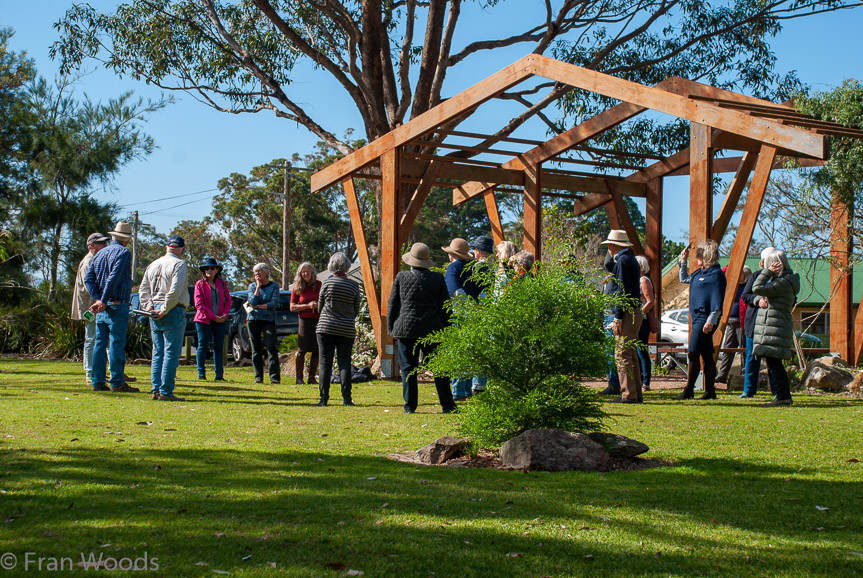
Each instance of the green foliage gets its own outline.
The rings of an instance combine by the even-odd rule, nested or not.
[[[286,353],[296,351],[298,348],[298,335],[294,334],[286,336],[279,344],[278,351],[281,353]]]
[[[0,352],[13,353],[30,353],[37,342],[38,336],[44,329],[47,307],[42,303],[31,304],[29,301],[15,306],[0,308]]]
[[[573,378],[561,375],[546,379],[539,386],[523,395],[508,388],[492,384],[484,393],[473,397],[469,402],[461,406],[458,417],[460,434],[470,437],[475,448],[496,447],[525,430],[537,428],[560,428],[568,431],[587,432],[601,430],[605,414],[595,392],[581,385]]]
[[[75,321],[71,319],[68,311],[64,310],[52,316],[46,321],[43,335],[39,338],[36,353],[39,358],[76,360],[82,355],[84,342],[84,324],[79,321]]]
[[[124,350],[128,360],[137,359],[150,359],[152,355],[152,336],[149,321],[145,323],[134,323],[127,329],[126,345]]]
[[[498,443],[531,427],[589,426],[592,430],[599,427],[603,413],[595,396],[580,388],[580,377],[601,375],[607,369],[609,338],[603,326],[604,312],[615,303],[614,299],[598,291],[593,267],[583,263],[567,263],[565,268],[555,256],[567,252],[567,246],[547,246],[551,258],[536,276],[510,280],[479,303],[469,299],[450,301],[456,322],[452,325],[427,337],[425,341],[437,344],[437,349],[426,361],[427,368],[435,373],[459,377],[486,374],[488,381],[488,401],[478,400],[473,410],[470,403],[459,419],[464,432],[470,431],[485,443]],[[473,276],[479,282],[495,285],[494,273],[475,270]]]

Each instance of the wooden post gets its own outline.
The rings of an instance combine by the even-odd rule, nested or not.
[[[627,207],[617,189],[617,185],[613,182],[609,180],[605,183],[612,198],[612,204],[616,211],[616,216],[621,228],[626,232],[629,242],[633,244],[632,249],[635,255],[639,255],[644,254],[644,249],[639,238],[638,233],[633,224]]]
[[[525,166],[524,173],[525,177],[524,194],[524,233],[523,246],[524,250],[531,251],[534,255],[537,262],[541,260],[542,201],[541,165],[539,164]]]
[[[717,329],[714,335],[714,346],[720,344],[740,279],[747,254],[763,201],[773,163],[776,155],[776,148],[764,145],[757,159],[750,189],[741,217],[732,251],[726,271],[727,286],[723,302],[722,315]],[[718,346],[713,357],[718,357]]]
[[[349,177],[342,182],[348,207],[353,234],[364,283],[365,292],[379,356],[383,356],[384,348],[383,343],[385,331],[383,331],[380,303],[375,282],[374,274],[369,256],[368,247],[362,223],[362,219],[353,179]]]
[[[384,377],[393,378],[399,376],[395,365],[395,353],[392,339],[382,330],[386,325],[387,304],[393,282],[399,270],[399,229],[401,208],[400,199],[401,185],[400,158],[400,148],[393,148],[384,152],[381,157],[382,191],[380,268],[381,272],[381,286],[380,301],[381,341],[383,352],[381,358],[381,370]]]
[[[710,127],[692,122],[690,129],[691,139],[690,148],[690,247],[694,250],[698,243],[712,237],[711,233],[713,218],[712,196],[713,191],[712,172],[712,166],[711,131]],[[695,251],[691,250],[689,270],[695,269]]]
[[[746,152],[730,185],[721,209],[713,226],[712,237],[717,244],[721,243],[734,212],[737,207],[742,192],[745,187],[758,156],[757,153],[750,152]]]
[[[830,285],[833,290],[830,302],[830,350],[839,354],[841,358],[852,363],[853,348],[852,301],[852,273],[849,268],[849,263],[852,249],[851,238],[850,205],[835,199],[835,193],[831,218]]]
[[[484,198],[489,219],[493,238],[495,246],[504,240],[505,240],[503,228],[496,200],[494,194],[494,188],[487,191],[484,195]]]
[[[657,318],[661,318],[662,310],[662,234],[663,184],[662,179],[655,179],[647,182],[648,195],[646,201],[645,255],[650,266],[651,278],[654,282],[655,310]],[[660,341],[655,333],[655,341]]]
[[[611,229],[622,229],[622,227],[616,207],[613,200],[609,200],[604,206],[608,217],[609,223]]]

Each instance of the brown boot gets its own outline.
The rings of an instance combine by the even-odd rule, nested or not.
[[[308,384],[317,384],[316,376],[318,367],[319,359],[319,353],[312,353],[311,356],[309,369],[308,380]]]
[[[304,384],[303,375],[305,353],[296,352],[295,361],[295,368],[296,384]]]

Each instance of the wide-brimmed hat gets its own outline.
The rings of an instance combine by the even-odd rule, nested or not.
[[[459,258],[467,261],[473,259],[473,257],[469,252],[470,247],[465,239],[460,238],[456,238],[451,241],[450,247],[441,247],[446,253],[454,255]]]
[[[618,246],[629,247],[633,246],[633,244],[629,242],[626,232],[623,230],[611,230],[609,234],[607,239],[600,244],[613,244]]]
[[[112,237],[117,238],[128,240],[132,238],[132,227],[129,223],[122,221],[116,223],[114,230],[109,232]]]
[[[205,261],[199,266],[199,270],[203,272],[205,268],[212,267],[216,267],[220,273],[224,268],[219,264],[215,258],[210,257],[205,259]]]
[[[430,257],[430,249],[426,244],[417,242],[412,245],[408,253],[405,253],[402,257],[403,262],[411,266],[428,269],[434,266],[434,262]]]
[[[494,243],[492,239],[485,235],[481,235],[476,238],[472,243],[470,247],[473,249],[477,249],[486,253],[490,254],[494,253]]]

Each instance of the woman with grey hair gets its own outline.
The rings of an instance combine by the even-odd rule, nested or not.
[[[693,399],[695,383],[701,371],[702,361],[704,368],[704,394],[699,398],[703,400],[716,399],[715,387],[716,365],[714,358],[713,336],[721,315],[726,285],[725,275],[718,264],[719,253],[716,241],[709,239],[699,243],[695,258],[698,269],[691,274],[687,273],[687,263],[690,248],[686,247],[679,257],[679,282],[690,284],[689,305],[689,314],[691,322],[691,329],[688,350],[688,376],[686,389],[676,398],[680,400]]]
[[[360,308],[360,290],[358,284],[346,276],[352,263],[344,253],[338,252],[331,256],[327,269],[333,275],[322,283],[319,295],[318,304],[320,315],[316,329],[320,360],[319,371],[319,382],[320,400],[316,405],[325,407],[328,403],[334,353],[338,362],[343,406],[354,406],[351,395],[351,355],[356,334],[355,320]]]
[[[641,273],[639,284],[641,305],[643,316],[638,332],[637,337],[639,344],[637,351],[640,364],[644,391],[649,391],[652,367],[648,345],[650,333],[650,323],[647,315],[655,309],[655,295],[653,282],[649,275],[650,267],[649,262],[646,257],[640,255],[635,258],[639,265]]]
[[[759,308],[756,317],[753,352],[756,357],[765,359],[769,370],[774,374],[776,399],[764,405],[770,406],[791,405],[792,401],[789,381],[782,360],[791,358],[794,345],[794,334],[792,312],[800,286],[799,275],[793,272],[784,251],[776,250],[764,255],[764,267],[753,284],[752,291],[762,298],[755,303]]]
[[[253,270],[255,281],[248,286],[248,303],[252,308],[247,317],[252,350],[252,358],[255,374],[255,383],[263,383],[263,352],[265,348],[269,357],[268,366],[268,371],[271,384],[280,384],[280,369],[278,353],[278,343],[276,329],[276,313],[278,306],[280,291],[279,284],[270,280],[270,266],[265,263],[259,263],[254,266]]]

